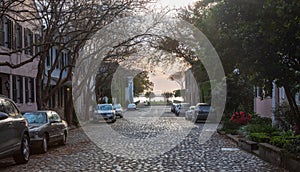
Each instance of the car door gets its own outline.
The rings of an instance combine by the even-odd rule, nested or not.
[[[13,133],[12,123],[10,117],[8,117],[8,118],[0,120],[0,156],[5,155],[9,150],[10,149],[9,146],[10,145],[12,144],[13,137],[12,133]],[[6,111],[4,105],[4,99],[0,99],[0,111],[4,113],[6,113]]]
[[[63,128],[63,124],[61,119],[57,113],[52,111],[51,114],[52,112],[53,119],[53,123],[51,124],[54,129],[54,134],[53,136],[55,137],[53,137],[55,141],[59,141],[57,140],[61,139],[62,135],[63,131],[62,133]]]
[[[1,111],[7,114],[8,116],[9,117],[0,121],[0,142],[1,140],[0,152],[4,153],[9,152],[16,149],[20,146],[21,142],[21,140],[25,124],[25,120],[19,116],[19,112],[13,103],[6,99],[2,99],[0,103],[1,109]]]
[[[51,143],[56,141],[56,130],[55,121],[55,117],[52,112],[53,111],[49,111],[47,112],[48,118],[49,123],[47,128],[49,135],[49,142]]]

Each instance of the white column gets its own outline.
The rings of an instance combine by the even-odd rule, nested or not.
[[[276,122],[275,113],[274,112],[276,109],[276,85],[274,81],[273,80],[272,86],[273,84],[272,93],[272,126],[274,126]]]

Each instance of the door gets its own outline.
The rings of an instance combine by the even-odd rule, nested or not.
[[[63,124],[61,119],[59,115],[55,112],[52,112],[52,114],[54,117],[55,123],[51,124],[55,127],[56,134],[55,132],[55,139],[56,141],[61,140],[62,137],[64,133],[63,131],[64,127],[64,124]]]
[[[4,155],[18,148],[21,142],[21,137],[19,133],[23,132],[18,130],[21,128],[18,126],[20,121],[17,116],[18,115],[18,111],[10,101],[6,99],[0,99],[0,111],[6,113],[8,116],[8,118],[1,120],[0,121],[0,154]]]

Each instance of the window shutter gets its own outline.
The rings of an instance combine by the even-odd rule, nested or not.
[[[28,29],[26,27],[24,30],[24,49],[26,46],[25,53],[26,54],[28,54],[28,48],[27,50],[28,44],[28,35],[27,37],[28,33]]]
[[[19,47],[17,48],[22,49],[23,47],[23,32],[22,34],[23,30],[23,28],[20,24],[19,27],[19,38],[18,43],[19,41]]]
[[[4,44],[4,22],[3,21],[4,17],[2,17],[2,19],[0,21],[0,46],[3,46]]]
[[[29,78],[25,78],[25,103],[28,103],[29,101],[29,95],[30,97],[29,92]]]
[[[35,34],[35,54],[38,54],[40,51],[40,44],[39,46],[40,42],[40,35],[39,34]]]
[[[13,22],[11,20],[7,19],[8,33],[8,41],[7,39],[8,48],[12,48],[13,40],[12,42],[13,38]]]
[[[30,45],[29,52],[30,50],[29,54],[32,55],[33,55],[33,33],[30,29],[29,31],[29,42],[30,40],[29,45]]]
[[[31,90],[30,94],[31,92],[30,98],[30,102],[32,102],[33,104],[34,100],[34,94],[35,90],[34,89],[35,87],[34,82],[34,78],[30,78],[30,82],[29,80],[30,84],[30,88],[29,89]]]

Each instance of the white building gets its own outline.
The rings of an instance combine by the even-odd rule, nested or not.
[[[0,62],[3,63],[7,62],[15,65],[23,62],[30,59],[36,55],[39,51],[39,47],[33,45],[38,42],[41,34],[41,25],[40,21],[34,21],[32,20],[24,22],[18,22],[20,21],[24,21],[26,18],[23,13],[14,13],[10,12],[3,15],[0,21]],[[37,74],[37,67],[39,59],[35,57],[32,61],[18,68],[13,69],[7,66],[0,66],[0,94],[4,95],[10,98],[15,102],[22,112],[23,111],[33,110],[37,109],[36,103],[36,99],[35,78]],[[22,5],[13,8],[25,9],[30,7]],[[31,1],[27,0],[24,2],[30,5]]]

